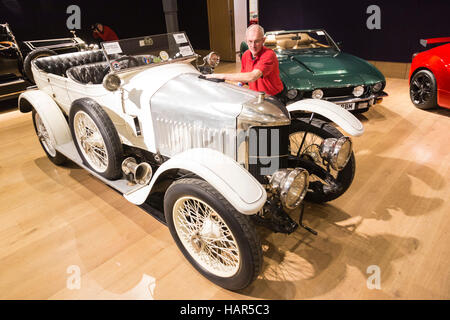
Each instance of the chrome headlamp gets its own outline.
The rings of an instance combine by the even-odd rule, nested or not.
[[[321,157],[330,163],[332,168],[339,171],[343,169],[347,164],[350,158],[352,151],[352,143],[350,137],[342,137],[338,139],[334,138],[328,138],[324,140],[321,144],[320,149],[320,153]]]
[[[108,90],[109,91],[113,92],[119,89],[121,85],[121,81],[120,77],[116,74],[112,73],[109,73],[109,74],[105,76],[102,83],[104,88]]]
[[[305,169],[299,168],[293,169],[281,169],[275,172],[272,176],[270,180],[270,186],[273,191],[279,194],[281,202],[286,208],[290,209],[294,209],[298,207],[305,196],[308,188],[309,182],[309,174]]]
[[[357,97],[361,96],[364,92],[364,87],[362,86],[356,86],[353,90],[353,94],[356,98]]]

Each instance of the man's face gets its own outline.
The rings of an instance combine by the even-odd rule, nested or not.
[[[103,25],[101,24],[97,24],[97,30],[102,33],[103,31]]]
[[[265,38],[258,29],[251,29],[247,34],[247,39],[246,41],[250,51],[254,57],[262,48],[265,40]]]

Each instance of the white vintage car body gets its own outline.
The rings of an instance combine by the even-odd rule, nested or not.
[[[242,104],[257,100],[258,94],[250,90],[224,83],[216,83],[197,78],[201,74],[191,63],[195,58],[192,50],[192,58],[135,70],[121,75],[123,89],[113,92],[106,90],[102,84],[81,83],[68,76],[54,74],[39,68],[37,63],[33,63],[32,70],[38,89],[25,92],[19,98],[21,111],[30,111],[30,106],[35,108],[48,128],[52,131],[51,137],[55,142],[56,149],[77,163],[83,166],[82,162],[76,154],[69,128],[63,116],[68,115],[73,101],[88,97],[99,103],[111,118],[123,144],[134,146],[172,159],[159,168],[149,185],[132,190],[123,182],[104,181],[123,192],[126,199],[136,204],[142,204],[150,193],[154,182],[165,170],[177,167],[193,171],[203,177],[221,191],[237,210],[245,214],[253,214],[260,210],[266,199],[266,192],[256,180],[240,165],[236,149],[236,120],[243,110]],[[290,112],[300,110],[311,111],[325,116],[335,122],[352,135],[359,135],[363,132],[361,123],[349,113],[331,103],[311,99],[292,104],[287,107]],[[63,55],[59,55],[57,59],[67,59],[82,52]],[[206,150],[205,148],[219,151],[222,155]],[[266,102],[266,107],[271,110],[271,105]],[[186,114],[191,114],[191,119],[185,118]],[[282,121],[289,122],[282,114]],[[277,115],[266,122],[276,120]],[[137,129],[135,118],[140,122]],[[179,115],[180,109],[187,112]]]
[[[308,188],[306,168],[286,169],[279,164],[287,162],[291,113],[300,111],[312,116],[307,126],[313,127],[312,119],[314,114],[319,114],[333,121],[349,134],[357,136],[363,134],[363,126],[351,113],[332,103],[321,100],[302,100],[285,107],[271,97],[266,98],[256,92],[226,83],[206,80],[191,63],[197,58],[184,32],[157,36],[129,39],[103,44],[103,51],[81,52],[37,59],[32,63],[32,70],[38,89],[29,90],[19,96],[19,107],[22,112],[33,111],[36,131],[47,155],[52,159],[53,153],[60,154],[76,163],[110,186],[122,193],[127,200],[138,205],[144,204],[160,182],[172,179],[174,186],[176,180],[192,175],[206,182],[239,213],[245,215],[258,215],[267,205],[276,211],[273,200],[277,195],[288,209],[286,197],[292,191],[296,208],[302,200]],[[127,157],[125,150],[138,158],[148,159],[155,171],[146,182],[131,184],[122,163],[123,177],[110,179],[95,170],[83,158],[74,118],[80,101],[92,103],[112,121],[112,130],[117,132],[120,148],[125,153],[119,155],[120,160]],[[197,233],[189,235],[189,241],[179,248],[194,247],[185,257],[193,257],[202,267],[195,267],[202,273],[210,268],[206,276],[225,288],[238,289],[247,286],[261,267],[239,269],[226,273],[216,265],[211,267],[199,257],[206,243],[202,237],[221,236],[225,227],[213,227],[222,220],[207,218]],[[351,153],[351,142],[345,137],[341,142],[348,146],[342,168],[346,177],[344,189],[333,183],[329,183],[338,197],[350,186],[354,172],[354,157],[347,166]],[[142,51],[162,39],[170,52],[160,51],[159,56],[142,55]],[[330,156],[327,161],[338,158],[342,146],[329,148],[326,144],[320,155]],[[329,182],[329,165],[324,169],[304,162],[314,174],[324,174],[322,180]],[[331,140],[328,133],[319,128],[318,134],[334,144],[341,133]],[[265,140],[258,136],[252,143],[252,134],[267,129]],[[256,256],[240,263],[251,265],[262,256],[252,251]],[[111,79],[120,84],[113,91],[107,84]],[[289,233],[296,229],[289,220],[284,232]],[[118,57],[117,53],[131,46],[131,52]],[[304,185],[297,190],[291,187],[300,179]],[[273,146],[268,154],[260,153],[269,145]],[[273,161],[276,165],[260,165],[266,160]],[[182,173],[181,178],[172,178],[173,172]],[[237,279],[228,276],[234,273],[241,274]],[[226,243],[234,242],[235,238],[229,238]],[[271,150],[278,144],[279,150]],[[200,201],[194,196],[191,201]],[[168,212],[165,206],[166,222]]]

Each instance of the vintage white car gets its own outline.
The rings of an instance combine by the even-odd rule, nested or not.
[[[185,33],[179,32],[103,43],[102,50],[66,54],[38,59],[33,62],[32,70],[38,89],[25,91],[18,100],[21,112],[31,112],[37,136],[49,159],[59,165],[70,159],[124,195],[125,199],[144,208],[167,224],[176,243],[189,262],[202,274],[216,284],[231,290],[246,288],[258,275],[262,265],[262,251],[255,223],[265,226],[276,232],[292,233],[299,225],[314,233],[315,231],[302,224],[303,199],[319,202],[330,201],[342,195],[351,185],[356,170],[351,140],[323,118],[331,120],[351,135],[363,134],[363,126],[352,114],[330,102],[312,99],[299,101],[286,107],[272,97],[224,82],[206,79],[194,64],[197,58]],[[217,56],[208,55],[210,65],[201,66],[202,72],[213,69]],[[298,224],[290,218],[289,211],[302,209]]]

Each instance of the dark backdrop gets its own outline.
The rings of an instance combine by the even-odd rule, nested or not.
[[[186,32],[190,41],[195,49],[201,49],[208,50],[210,49],[209,36],[208,11],[207,10],[207,0],[177,0],[178,10],[178,15],[179,29]]]
[[[370,60],[409,62],[413,53],[421,49],[418,39],[430,37],[450,36],[450,0],[398,0],[394,1],[382,0],[323,0],[319,1],[305,0],[259,0],[261,24],[268,30],[306,28],[325,28],[336,41],[343,41],[345,51]],[[66,21],[69,15],[65,11],[70,4],[80,5],[82,30],[76,33],[89,41],[90,34],[89,26],[95,22],[101,22],[113,28],[120,38],[126,38],[167,32],[161,0],[126,0],[119,2],[96,0],[0,0],[0,23],[9,22],[18,40],[29,40],[71,36],[66,26]],[[195,49],[209,49],[208,21],[206,0],[178,0],[178,13],[180,30],[186,31]],[[366,21],[369,16],[365,11],[370,4],[375,4],[381,7],[381,30],[367,30]]]
[[[369,60],[410,62],[412,54],[420,50],[419,39],[424,38],[450,36],[450,0],[397,0],[393,1],[383,0],[348,0],[344,1],[334,0],[322,0],[318,1],[304,0],[283,0],[279,1],[267,0],[259,0],[259,10],[260,22],[266,31],[283,29],[324,28],[335,41],[343,41],[345,51]],[[368,5],[378,5],[381,10],[381,30],[369,30],[366,26],[367,19],[370,15],[366,13]]]
[[[81,10],[81,30],[77,30],[77,34],[87,41],[92,41],[90,27],[94,22],[100,22],[111,27],[117,33],[120,39],[155,34],[166,33],[165,19],[161,0],[126,0],[118,2],[114,1],[94,0],[0,0],[0,23],[8,22],[18,40],[31,40],[72,36],[66,26],[66,20],[70,15],[66,13],[67,7],[73,4],[79,6]],[[206,0],[178,0],[178,13],[180,30],[186,31],[195,49],[209,49],[209,38],[207,9]]]

